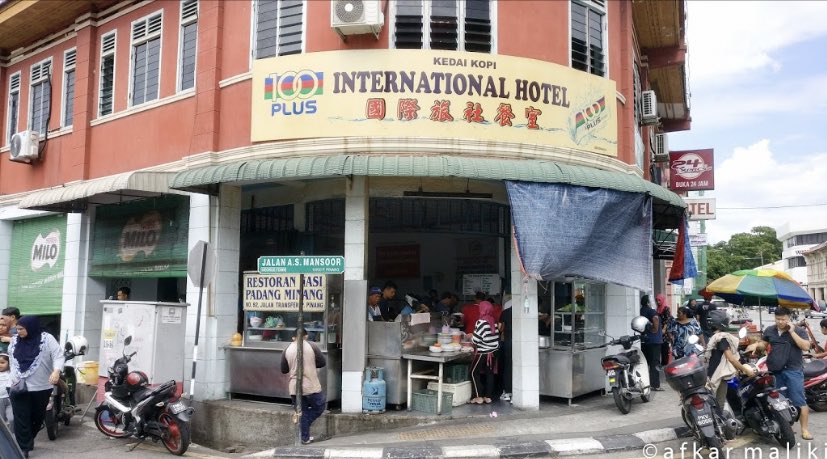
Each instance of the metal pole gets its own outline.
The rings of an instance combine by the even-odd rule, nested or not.
[[[190,400],[194,400],[195,379],[196,375],[197,359],[199,337],[201,317],[202,302],[205,277],[205,270],[208,246],[206,243],[203,248],[199,285],[199,293],[197,309],[196,328],[195,333],[192,365],[190,391],[189,392]]]
[[[296,447],[302,444],[301,432],[302,412],[302,404],[303,360],[303,303],[304,281],[304,274],[299,274],[299,296],[297,333],[296,340],[297,349],[296,358],[297,362],[296,377],[296,426],[297,430]]]

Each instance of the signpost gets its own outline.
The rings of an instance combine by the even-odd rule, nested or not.
[[[215,269],[215,250],[206,242],[200,239],[191,250],[188,257],[188,275],[190,279],[194,284],[199,286],[199,293],[197,309],[195,336],[194,342],[191,381],[189,394],[192,401],[194,394],[198,346],[201,316],[203,292],[205,286],[209,285],[213,277]]]
[[[296,337],[297,352],[296,357],[296,408],[295,420],[297,431],[296,446],[301,445],[302,393],[303,371],[303,329],[304,289],[304,274],[340,274],[344,272],[344,256],[304,256],[302,251],[301,256],[263,256],[258,258],[258,268],[259,274],[299,274],[299,295]]]

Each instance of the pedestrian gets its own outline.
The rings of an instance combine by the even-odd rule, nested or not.
[[[8,348],[11,340],[12,335],[9,330],[9,327],[4,323],[0,323],[0,353],[7,353]]]
[[[691,313],[691,317],[694,318],[697,316],[697,307],[698,309],[697,300],[695,299],[690,299],[685,306],[688,307]]]
[[[707,342],[716,331],[713,329],[709,328],[707,319],[709,312],[718,309],[715,305],[710,302],[711,295],[707,294],[704,296],[704,300],[697,308],[697,319],[703,331],[704,337],[706,338]]]
[[[647,361],[650,381],[650,386],[653,391],[663,391],[660,382],[661,350],[663,342],[663,331],[657,311],[652,307],[649,295],[644,295],[640,301],[640,315],[646,317],[652,324],[651,331],[644,333],[641,339],[641,345],[642,351]]]
[[[500,319],[500,352],[502,357],[499,363],[500,365],[501,385],[503,393],[500,398],[504,401],[511,401],[512,393],[512,338],[513,334],[512,325],[512,301],[510,293],[503,296],[504,303],[503,309]]]
[[[740,372],[751,378],[755,374],[750,367],[741,364],[737,353],[738,347],[738,339],[727,331],[729,323],[729,318],[726,311],[717,309],[709,312],[707,319],[710,327],[714,332],[706,346],[704,354],[708,363],[707,370],[710,388],[715,395],[718,406],[722,411],[727,399],[728,381]],[[741,411],[736,407],[732,407],[735,411]]]
[[[11,431],[13,428],[13,413],[11,403],[9,397],[8,388],[11,382],[10,362],[8,354],[4,353],[0,353],[0,421],[4,422]]]
[[[303,361],[303,371],[300,432],[302,444],[310,444],[316,439],[310,435],[310,428],[313,422],[324,412],[326,404],[326,396],[322,390],[317,369],[326,366],[326,359],[315,343],[302,339]],[[295,339],[283,352],[281,362],[281,372],[289,375],[289,392],[295,408],[297,404],[297,371],[298,367],[297,358],[298,348]],[[305,339],[307,335],[306,330],[302,329],[302,335]]]
[[[0,325],[5,325],[8,330],[8,334],[4,335],[0,334],[0,343],[4,343],[7,349],[13,336],[17,334],[16,326],[17,322],[21,315],[19,309],[15,307],[7,307],[0,312]]]
[[[671,360],[671,352],[672,344],[671,335],[667,332],[672,323],[673,319],[671,312],[671,308],[667,304],[665,295],[661,294],[656,294],[657,313],[659,317],[664,339],[661,349],[661,361],[663,365],[668,364]]]
[[[480,301],[479,306],[479,318],[476,322],[471,338],[475,348],[471,370],[473,398],[470,403],[479,404],[491,404],[494,388],[494,377],[497,372],[497,365],[495,352],[498,348],[499,339],[493,305],[487,301]]]
[[[672,354],[675,359],[683,358],[686,354],[686,348],[690,346],[689,339],[690,336],[698,336],[702,345],[705,344],[703,337],[701,328],[697,321],[693,316],[689,307],[685,306],[678,308],[677,319],[673,321],[669,327],[668,332],[672,339]]]
[[[810,347],[809,338],[806,331],[791,322],[789,309],[782,307],[777,307],[775,314],[775,324],[764,329],[763,338],[771,347],[766,361],[768,370],[775,376],[775,387],[787,387],[787,397],[794,406],[799,407],[800,414],[801,438],[805,440],[812,440],[813,437],[808,428],[809,411],[804,394],[803,361],[803,352],[809,351]]]
[[[17,334],[12,340],[9,350],[11,361],[11,373],[12,386],[22,380],[25,384],[26,390],[16,394],[10,394],[14,418],[14,432],[18,443],[26,458],[34,447],[34,440],[44,420],[47,405],[54,385],[58,383],[64,360],[63,351],[53,336],[42,331],[39,319],[35,316],[24,316],[17,322]]]

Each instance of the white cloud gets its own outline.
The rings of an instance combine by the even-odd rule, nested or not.
[[[692,87],[725,84],[747,73],[754,72],[770,73],[780,70],[781,65],[772,54],[785,47],[827,34],[827,2],[813,1],[794,2],[790,1],[690,1],[688,5],[688,22],[687,37],[689,53],[689,68]]]
[[[822,203],[827,202],[827,153],[816,153],[805,155],[795,155],[794,159],[787,159],[783,153],[772,152],[768,139],[763,139],[747,147],[738,147],[732,152],[726,152],[722,155],[729,158],[719,163],[715,172],[715,190],[705,194],[716,198],[716,220],[706,222],[710,243],[726,240],[734,233],[745,232],[756,226],[770,226],[776,228],[787,222],[806,222],[827,227],[827,206],[774,208],[772,207]],[[733,208],[751,208],[747,210],[737,210]]]

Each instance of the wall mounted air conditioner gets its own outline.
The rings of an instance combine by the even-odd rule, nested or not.
[[[669,154],[667,134],[663,133],[655,134],[654,139],[654,158],[655,162],[667,162],[669,158]]]
[[[10,144],[10,151],[9,160],[24,163],[30,163],[35,160],[39,159],[39,136],[37,132],[29,130],[16,133],[12,136]]]
[[[656,91],[648,90],[642,92],[642,125],[648,125],[657,124],[658,120],[657,111],[657,100],[655,92]]]
[[[384,23],[384,16],[381,10],[381,0],[331,0],[331,25],[341,36],[351,35],[366,34],[371,33],[378,37]]]

